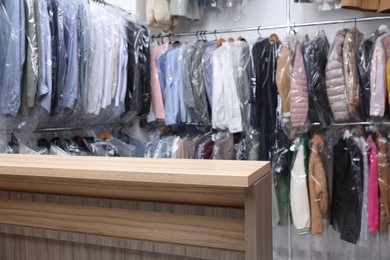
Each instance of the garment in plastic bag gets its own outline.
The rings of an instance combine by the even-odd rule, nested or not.
[[[272,136],[275,142],[272,146],[271,157],[272,171],[277,174],[285,176],[289,174],[289,150],[290,144],[289,139],[285,133],[282,129],[282,103],[278,97],[277,118],[275,131]]]
[[[359,71],[360,87],[361,102],[360,103],[360,110],[362,117],[362,119],[367,120],[370,118],[370,101],[371,97],[370,82],[371,78],[370,77],[372,65],[372,59],[374,52],[374,48],[377,37],[375,34],[372,34],[364,40],[359,47],[358,52],[359,62],[358,67]]]
[[[33,0],[25,0],[26,22],[26,63],[23,72],[22,96],[21,105],[21,114],[25,116],[29,116],[32,110],[36,104],[36,96],[38,84],[39,63],[38,50],[37,24],[36,15],[36,11]]]
[[[358,145],[362,154],[362,184],[363,182],[362,191],[362,207],[361,222],[361,226],[358,245],[364,247],[369,247],[369,235],[368,231],[369,227],[368,220],[368,207],[369,173],[369,166],[367,152],[367,144],[363,137],[354,137],[355,141]]]
[[[375,132],[375,142],[377,149],[378,176],[379,190],[379,194],[380,230],[382,232],[388,232],[388,229],[390,216],[389,209],[390,211],[389,190],[389,164],[387,156],[387,139],[379,132]]]
[[[290,194],[291,208],[292,218],[294,225],[297,230],[298,234],[303,235],[310,233],[310,205],[309,198],[307,181],[308,161],[308,138],[306,134],[300,138],[296,139],[291,149],[295,154],[292,165],[291,169],[290,190]]]
[[[322,235],[325,229],[324,220],[325,219],[329,218],[329,212],[330,202],[328,189],[328,185],[326,163],[325,145],[324,141],[322,137],[319,133],[314,133],[311,138],[310,145],[309,169],[308,170],[309,193],[310,199],[310,211],[311,221],[310,231],[312,235]]]
[[[343,49],[343,62],[345,78],[347,95],[348,107],[348,112],[352,120],[356,121],[360,121],[361,119],[359,112],[360,98],[360,87],[359,83],[358,62],[358,47],[361,43],[363,39],[363,35],[355,26],[351,30],[346,33]]]
[[[368,202],[369,200],[368,207],[368,232],[377,232],[379,228],[379,198],[378,189],[379,185],[378,180],[378,172],[377,149],[376,145],[370,134],[367,140],[367,154],[369,158],[369,179]]]
[[[384,73],[386,70],[386,63],[389,57],[389,55],[386,50],[390,45],[390,32],[378,37],[375,44],[374,50],[374,54],[372,60],[371,80],[371,84],[370,115],[372,117],[382,118],[384,116],[386,108],[386,76]]]
[[[298,45],[295,53],[294,64],[292,69],[291,84],[290,98],[291,122],[292,127],[296,128],[300,128],[305,126],[307,120],[309,107],[308,84],[304,61],[303,56],[304,54],[305,42],[308,42],[306,37],[302,39]]]
[[[341,239],[351,243],[356,244],[359,237],[361,225],[362,201],[362,167],[361,152],[358,145],[349,131],[345,131],[344,136],[334,148],[333,181],[331,211],[331,217],[333,228],[340,232],[340,237]]]
[[[151,74],[151,101],[153,105],[153,109],[156,119],[163,120],[165,117],[165,113],[163,99],[162,95],[160,81],[157,66],[157,57],[165,51],[168,47],[169,43],[164,43],[166,44],[154,46],[151,50],[150,56],[151,62],[151,66],[150,70]]]
[[[126,43],[128,55],[127,77],[127,85],[125,99],[125,114],[122,118],[126,121],[129,121],[137,116],[142,118],[148,115],[150,107],[150,62],[149,39],[148,32],[146,28],[129,21],[125,24],[127,41]]]
[[[0,114],[9,115],[15,116],[19,111],[21,103],[22,83],[22,73],[25,60],[25,12],[23,0],[5,0],[0,3],[0,36],[0,83],[1,87],[0,92]]]
[[[276,125],[277,93],[277,88],[275,82],[274,72],[276,68],[277,50],[279,46],[278,40],[274,39],[271,40],[265,39],[257,43],[252,47],[253,62],[256,74],[256,89],[254,95],[254,103],[251,104],[251,125],[256,128],[259,128],[261,134],[259,152],[259,160],[270,160],[271,156],[272,145],[275,143],[274,136]]]
[[[348,29],[342,29],[337,32],[332,44],[330,48],[328,60],[326,67],[326,87],[327,95],[334,120],[337,122],[347,122],[352,118],[348,110],[348,97],[347,92],[348,92],[346,83],[343,54],[343,48],[346,41],[346,36],[349,31]]]
[[[184,17],[190,20],[200,20],[201,11],[200,4],[200,0],[170,0],[169,5],[169,7],[170,15],[174,17],[177,16]]]
[[[236,154],[233,135],[227,133],[219,132],[215,137],[215,145],[214,143],[212,158],[215,160],[234,160],[236,155]]]
[[[212,124],[213,128],[221,130],[229,130],[230,133],[235,133],[243,131],[242,109],[243,107],[241,103],[239,93],[243,93],[239,90],[238,81],[238,76],[237,72],[239,68],[240,64],[237,58],[240,52],[240,49],[245,42],[234,43],[227,42],[222,44],[213,54],[213,84],[212,117]]]
[[[290,43],[290,39],[288,36],[284,41],[280,47],[279,53],[277,61],[276,76],[276,83],[278,90],[280,96],[282,101],[282,118],[289,118],[290,114],[290,99],[291,77],[292,61],[293,57],[291,56]]]
[[[179,59],[180,44],[171,44],[165,54],[166,58],[165,63],[165,77],[166,81],[163,95],[165,104],[165,125],[174,125],[178,123],[179,115],[179,105],[180,107],[179,98],[179,77],[178,79],[177,74],[179,67],[178,59]]]
[[[307,75],[309,90],[309,118],[311,122],[318,122],[322,125],[330,125],[332,118],[326,93],[325,78],[325,72],[327,60],[329,45],[327,38],[324,31],[319,31],[316,36],[308,45],[305,51],[305,62],[307,67],[308,77]]]
[[[195,45],[195,49],[191,60],[186,62],[188,62],[189,66],[188,65],[190,80],[192,87],[192,91],[194,99],[194,110],[198,123],[205,124],[210,124],[210,117],[207,100],[206,91],[203,79],[202,60],[202,56],[206,49],[210,46],[209,42],[200,41]]]

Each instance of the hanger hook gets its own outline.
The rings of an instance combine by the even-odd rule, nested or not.
[[[168,37],[167,35],[169,42],[173,42],[171,40],[171,33],[169,33]]]
[[[203,33],[205,41],[209,41],[208,40],[206,35],[207,31],[208,30],[203,31]]]
[[[217,37],[217,30],[215,28],[214,32],[215,40],[217,41],[218,40]]]
[[[258,26],[257,31],[260,37],[261,37],[261,32],[260,34],[261,26]]]
[[[355,16],[354,20],[355,28],[357,27],[357,18]]]
[[[196,36],[197,40],[199,40],[198,33],[199,35],[199,31],[196,31]]]

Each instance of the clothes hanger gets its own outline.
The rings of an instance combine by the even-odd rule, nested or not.
[[[218,41],[217,34],[217,30],[214,30],[215,41]]]
[[[281,42],[279,39],[279,38],[276,33],[272,33],[268,38],[269,41],[274,41],[278,43],[279,45]]]
[[[202,34],[204,38],[204,41],[208,41],[207,36],[206,37],[207,30],[203,31],[203,34]]]

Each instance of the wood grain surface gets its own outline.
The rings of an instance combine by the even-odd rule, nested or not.
[[[110,209],[99,207],[89,207],[70,205],[61,205],[50,203],[31,202],[11,200],[0,200],[0,223],[7,224],[83,233],[161,242],[232,250],[245,251],[245,227],[244,220],[172,214],[166,213],[137,211],[133,210],[114,209]]]
[[[94,181],[131,182],[157,183],[164,184],[176,184],[206,186],[233,187],[248,187],[257,181],[270,171],[270,166],[269,162],[254,161],[230,161],[208,160],[163,159],[132,158],[84,157],[57,156],[43,155],[20,155],[0,154],[0,176],[5,175],[23,176],[25,178],[61,178],[75,181],[84,180],[90,180],[92,186]]]

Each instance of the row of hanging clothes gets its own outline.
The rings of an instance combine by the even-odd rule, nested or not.
[[[330,224],[342,240],[364,247],[370,246],[378,233],[387,235],[389,230],[389,183],[389,167],[390,151],[388,129],[365,129],[361,127],[343,127],[321,131],[313,131],[309,134],[304,134],[294,140],[290,149],[290,176],[278,185],[285,185],[284,189],[289,191],[291,215],[292,222],[299,235],[310,234],[314,236],[321,236]],[[276,222],[281,221],[286,223],[288,216],[288,205],[282,203],[274,207],[278,208],[274,217]],[[281,180],[280,175],[276,180]],[[279,203],[279,199],[274,202]]]
[[[255,135],[261,139],[250,147],[242,154],[249,154],[254,145],[258,150],[256,159],[269,160],[271,149],[275,139],[277,100],[277,90],[273,75],[275,69],[279,42],[278,38],[275,34],[267,38],[261,38],[254,44],[249,44],[242,36],[237,39],[229,38],[226,42],[223,38],[213,41],[199,39],[193,43],[169,42],[151,45],[151,101],[152,105],[150,121],[162,122],[167,126],[182,124],[203,125],[210,126],[216,131],[225,131],[231,134],[242,134],[241,145],[256,140]],[[243,157],[249,159],[248,155]]]
[[[104,130],[99,131],[95,130],[78,130],[80,131],[58,132],[21,133],[1,134],[0,147],[2,153],[19,154],[49,155],[70,156],[97,156],[120,157],[144,157],[145,151],[145,144],[135,136],[119,131],[114,131]]]
[[[241,149],[239,141],[240,136],[221,131],[220,132],[206,131],[205,127],[185,126],[182,125],[178,127],[159,127],[155,130],[151,131],[150,136],[150,141],[146,146],[146,150],[145,157],[150,158],[171,158],[194,159],[219,160],[241,160],[244,151]],[[255,152],[253,151],[249,156],[255,157]]]
[[[331,45],[329,44],[324,31],[320,32],[312,39],[305,37],[287,37],[283,44],[279,55],[276,73],[278,90],[282,100],[283,120],[289,133],[293,130],[309,127],[313,123],[319,123],[324,126],[336,123],[371,121],[376,122],[389,119],[389,105],[388,94],[390,82],[387,73],[390,67],[388,52],[389,47],[390,31],[387,26],[381,26],[378,30],[365,36],[355,27],[351,29],[342,29],[337,32]]]
[[[102,115],[119,118],[124,114],[147,115],[150,106],[149,63],[149,42],[147,29],[136,23],[134,16],[117,7],[103,3],[103,1],[67,0],[5,0],[0,2],[0,77],[1,81],[0,102],[0,114],[8,117],[42,117],[49,116],[59,118],[74,115],[74,119],[85,115],[83,121]]]

